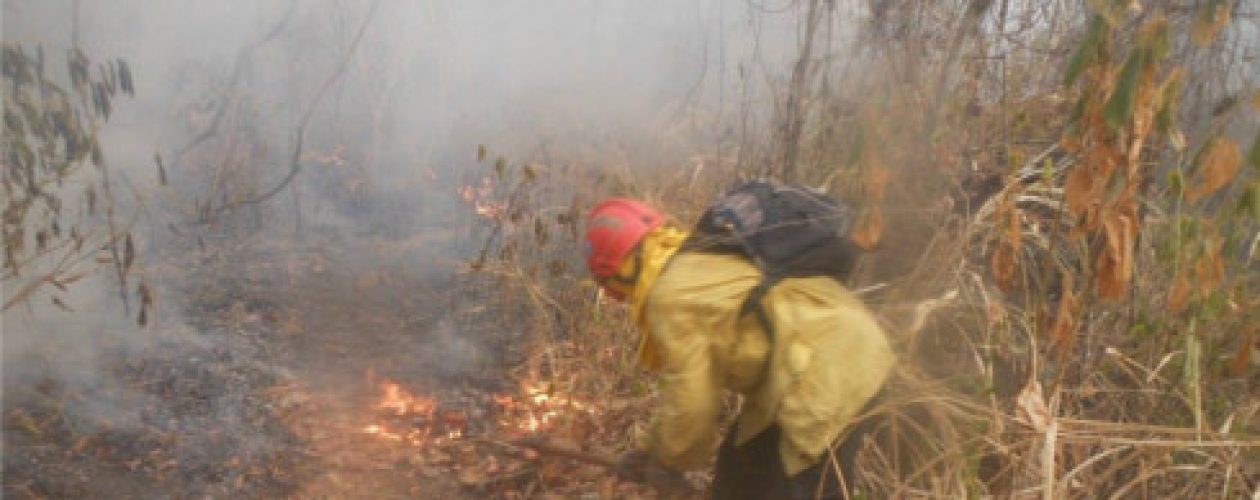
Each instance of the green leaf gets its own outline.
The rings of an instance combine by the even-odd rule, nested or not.
[[[1186,362],[1183,366],[1183,375],[1184,379],[1187,384],[1187,389],[1191,390],[1198,384],[1200,376],[1199,367],[1199,363],[1201,355],[1201,344],[1196,334],[1193,333],[1194,325],[1189,326],[1192,333],[1185,336],[1185,342]]]
[[[1119,76],[1116,87],[1104,108],[1104,117],[1110,127],[1119,128],[1128,122],[1133,115],[1142,73],[1147,63],[1148,51],[1141,49],[1137,49],[1129,56]]]
[[[1254,183],[1244,189],[1237,201],[1235,208],[1235,215],[1245,217],[1252,215],[1254,209],[1257,205],[1257,187]]]
[[[1160,16],[1143,27],[1140,43],[1143,49],[1149,50],[1153,60],[1157,61],[1162,59],[1167,56],[1171,48],[1171,42],[1167,19]]]
[[[1168,133],[1175,124],[1176,112],[1179,104],[1184,78],[1181,76],[1185,74],[1178,69],[1166,82],[1163,86],[1160,98],[1160,106],[1155,118],[1155,126],[1157,131],[1164,134]]]
[[[1104,17],[1096,14],[1091,20],[1085,37],[1076,51],[1071,58],[1065,71],[1065,86],[1071,86],[1089,65],[1095,61],[1100,45],[1107,31],[1107,23]]]

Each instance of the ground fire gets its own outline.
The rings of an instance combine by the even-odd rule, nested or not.
[[[384,380],[379,387],[380,395],[370,412],[377,420],[363,427],[362,432],[390,441],[395,441],[414,446],[446,442],[466,436],[469,422],[468,412],[464,409],[442,407],[434,397],[412,393],[396,381]],[[528,437],[547,432],[557,423],[578,415],[596,416],[595,406],[549,388],[547,384],[527,381],[520,384],[520,392],[516,394],[496,394],[491,397],[497,419],[489,433],[495,436],[510,438]]]

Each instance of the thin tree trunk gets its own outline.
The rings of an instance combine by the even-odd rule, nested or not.
[[[794,65],[783,119],[781,173],[784,180],[797,180],[797,166],[799,154],[799,144],[805,117],[804,100],[809,88],[808,84],[813,74],[811,61],[815,35],[822,16],[821,0],[811,0],[807,12],[805,37],[799,58]]]

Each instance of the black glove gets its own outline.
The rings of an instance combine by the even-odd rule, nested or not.
[[[618,459],[616,467],[616,473],[623,479],[636,482],[646,482],[648,470],[653,461],[649,453],[644,450],[636,450],[624,454]]]
[[[672,493],[687,492],[691,490],[691,486],[680,472],[665,466],[654,460],[649,453],[643,450],[636,450],[622,455],[617,462],[616,472],[624,480],[648,484],[663,493]]]

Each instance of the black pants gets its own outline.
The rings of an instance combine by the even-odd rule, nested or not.
[[[774,424],[741,446],[735,446],[734,441],[738,428],[737,424],[728,432],[719,449],[711,498],[722,500],[805,499],[844,499],[840,480],[828,455],[816,464],[791,477],[786,475],[779,451],[780,428]],[[852,492],[854,461],[872,424],[869,418],[856,427],[840,446],[836,454],[845,483]]]

